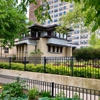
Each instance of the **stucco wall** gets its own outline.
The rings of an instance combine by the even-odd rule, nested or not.
[[[2,57],[11,57],[15,55],[16,55],[16,47],[15,46],[10,49],[9,47],[9,53],[4,53],[4,50],[2,46]],[[0,57],[1,55],[1,46],[0,48]]]
[[[72,49],[69,49],[69,47],[67,52],[67,47],[63,47],[63,49],[62,53],[55,53],[51,52],[53,53],[49,52],[48,53],[48,48],[46,42],[47,44],[47,39],[45,38],[39,38],[41,39],[37,41],[37,45],[38,43],[37,48],[38,49],[40,49],[43,53],[42,57],[45,57],[43,56],[48,57],[61,57],[72,56]]]
[[[4,69],[0,69],[0,74],[2,75],[17,76],[18,76],[20,73],[21,77],[26,78],[31,78],[29,79],[44,81],[49,82],[53,82],[61,84],[73,86],[87,88],[98,90],[100,90],[100,80],[94,79],[83,78],[75,77],[65,76],[61,75],[49,74],[37,73],[33,72],[21,71],[10,70]],[[0,82],[2,82],[2,83],[6,81],[7,80],[2,80],[0,77]]]
[[[27,48],[27,52],[28,56],[27,54],[28,57],[32,55],[29,53],[34,52],[35,48],[35,46],[33,45],[28,45]]]

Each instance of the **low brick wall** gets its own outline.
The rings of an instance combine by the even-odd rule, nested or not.
[[[100,90],[100,80],[96,79],[83,78],[77,77],[66,76],[60,75],[50,74],[38,73],[34,72],[20,71],[10,70],[4,69],[0,69],[0,74],[2,75],[15,76],[19,76],[23,78],[27,78],[35,80],[45,81],[48,82],[52,82],[60,84],[73,86],[85,88],[97,90]],[[8,81],[6,80],[5,80],[0,77],[0,83],[5,83]]]

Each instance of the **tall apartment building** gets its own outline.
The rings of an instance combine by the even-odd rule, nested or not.
[[[48,0],[49,6],[50,6],[50,10],[48,12],[50,15],[52,19],[52,21],[48,20],[50,19],[46,20],[45,24],[44,22],[43,25],[47,25],[58,24],[59,20],[59,18],[63,15],[68,13],[66,12],[73,11],[73,4],[72,4],[68,2],[61,2],[61,0]],[[87,32],[86,28],[83,27],[82,29],[80,28],[81,26],[77,24],[76,25],[74,28],[74,32],[71,33],[70,31],[70,37],[67,38],[72,42],[72,44],[80,45],[79,46],[79,48],[89,46],[88,42],[89,38],[88,32]],[[36,22],[36,18],[35,17],[34,18],[32,14],[34,13],[30,13],[34,11],[35,8],[36,10],[36,6],[32,5],[30,5],[29,13],[30,11],[29,15],[29,19],[32,21],[34,21],[35,20]],[[45,4],[42,4],[44,9],[45,12]],[[39,2],[38,4],[40,4]]]
[[[29,9],[29,20],[36,23],[37,21],[36,17],[35,16],[34,12],[38,6],[39,7],[42,3],[42,0],[35,0],[37,1],[37,5],[33,4],[30,4]]]

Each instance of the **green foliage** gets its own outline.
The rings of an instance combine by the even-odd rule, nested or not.
[[[48,97],[41,97],[43,98],[39,98],[39,100],[52,100]]]
[[[39,98],[39,100],[84,100],[80,98],[76,92],[72,98],[69,98],[65,97],[65,94],[61,92],[62,93],[57,94],[55,98],[51,98],[47,97]]]
[[[83,20],[85,24],[85,26],[93,25],[91,27],[92,31],[94,31],[98,29],[100,25],[100,20],[99,19],[100,15],[99,10],[100,7],[99,6],[100,1],[95,0],[97,1],[93,0],[95,1],[91,0],[61,0],[63,2],[71,2],[72,3],[74,1],[75,3],[82,4],[83,3],[82,9],[77,10],[83,13],[86,12],[85,14],[85,20]],[[84,17],[83,15],[80,15],[80,18]],[[77,19],[76,15],[75,18]],[[92,10],[92,14],[91,12]]]
[[[98,68],[87,66],[85,65],[89,65],[93,63],[94,62],[90,60],[90,61],[85,62],[87,61],[84,62],[86,63],[83,63],[80,65],[79,66],[76,61],[75,63],[77,63],[72,66],[74,66],[73,69],[73,76],[78,77],[82,77],[93,78],[100,79],[100,69]],[[68,67],[68,65],[66,66],[62,64],[59,64],[59,66],[52,64],[46,64],[46,73],[55,74],[62,75],[66,75],[70,76],[72,72],[72,71],[71,67]],[[37,65],[31,64],[27,64],[26,66],[26,70],[32,72],[37,72],[44,73],[44,65],[42,64],[35,64]],[[24,70],[24,65],[20,63],[14,63],[12,64],[11,65],[11,69],[16,70]],[[9,69],[9,64],[7,63],[0,63],[0,68]],[[98,66],[99,64],[99,62],[97,62],[97,65],[95,62],[95,66]]]
[[[37,88],[35,86],[34,88],[28,91],[28,95],[30,99],[35,99],[39,94],[39,92]]]
[[[11,83],[3,85],[3,90],[1,94],[0,95],[0,100],[28,100],[28,99],[27,95],[23,92],[23,90],[25,87],[25,85],[21,85],[24,83],[22,82],[14,82],[12,83]]]
[[[73,100],[82,100],[76,92],[73,97]]]
[[[41,96],[44,97],[50,97],[50,93],[52,92],[49,91],[41,91]]]
[[[41,54],[39,55],[44,54],[39,50],[41,49],[36,49],[38,50],[35,50],[29,54],[34,54],[32,55],[37,54]]]
[[[13,70],[17,69],[18,70],[24,70],[24,65],[21,63],[11,63],[11,69]],[[9,66],[9,65],[8,64],[8,66]]]
[[[74,2],[74,6],[72,7],[74,7],[72,12],[69,12],[65,15],[61,16],[59,23],[62,25],[60,27],[59,25],[56,29],[56,31],[61,32],[59,33],[64,33],[68,34],[69,33],[65,30],[66,26],[68,28],[73,28],[73,30],[76,25],[77,24],[81,25],[80,26],[81,29],[85,20],[86,12],[83,12],[81,11],[83,7],[83,3],[77,3],[75,4]]]
[[[12,60],[15,61],[16,59],[16,55],[13,55]]]
[[[5,39],[3,43],[5,47],[6,45],[10,46],[14,45],[14,42],[15,38],[19,38],[20,34],[26,32],[27,19],[25,15],[26,15],[27,7],[29,5],[32,3],[35,5],[38,5],[37,0],[21,0],[20,4],[19,2],[18,4],[18,0],[1,0],[0,3],[0,38],[4,38]],[[83,17],[82,16],[86,19],[84,21],[86,26],[92,25],[91,28],[92,26],[92,31],[94,31],[98,29],[100,25],[100,19],[99,21],[100,13],[100,5],[99,7],[100,1],[98,0],[74,0],[75,3],[82,4],[83,2],[83,5],[81,9],[78,7],[79,10],[76,13],[74,17],[74,19],[78,20]],[[49,8],[50,8],[48,3],[47,0],[43,0],[43,3],[45,3],[46,12],[45,10],[44,15],[42,14],[43,12],[43,6],[41,5],[38,7],[37,8],[33,13],[33,15],[34,13],[37,19],[37,21],[43,22],[47,19],[50,18],[48,19],[52,20],[48,12]],[[73,0],[61,0],[61,2],[71,2],[72,4]],[[85,18],[83,15],[84,11],[85,13]],[[81,17],[77,16],[78,15],[81,14]],[[70,20],[73,22],[73,19]],[[65,20],[66,24],[68,23]],[[82,19],[81,19],[82,21],[84,20]],[[91,12],[92,10],[92,14]],[[78,13],[79,11],[79,14]]]
[[[90,38],[89,43],[93,48],[100,48],[100,39],[97,35],[96,33],[93,33]]]
[[[73,55],[77,60],[81,59],[85,60],[96,59],[100,59],[100,48],[87,47],[85,48],[76,49],[73,51]]]
[[[4,1],[6,0],[1,0],[0,3],[0,38],[3,39],[4,39],[3,42],[3,46],[7,46],[6,45],[10,47],[13,45],[14,45],[14,41],[15,39],[20,37],[21,34],[27,31],[26,25],[28,25],[28,22],[25,20],[27,20],[25,11],[23,11],[19,5],[14,1],[16,0],[10,0]]]

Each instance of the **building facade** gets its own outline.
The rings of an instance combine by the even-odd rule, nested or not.
[[[41,5],[42,5],[42,0],[35,0],[37,1],[37,5],[33,4],[30,4],[29,9],[29,21],[32,21],[33,23],[37,23],[37,18],[35,16],[34,12],[36,9],[37,8]]]
[[[22,40],[15,43],[17,50],[16,56],[17,58],[22,57],[29,57],[33,56],[31,54],[31,52],[38,50],[40,50],[43,54],[42,53],[41,57],[47,56],[45,57],[63,57],[70,56],[68,57],[72,56],[72,51],[76,46],[77,45],[73,45],[68,42],[67,39],[68,36],[65,34],[60,34],[55,32],[55,28],[57,25],[44,26],[35,24],[29,27],[30,32],[29,30],[28,35],[23,35],[23,39]],[[67,30],[72,31],[74,30],[67,29]]]
[[[11,48],[7,47],[4,47],[0,46],[0,57],[12,57],[16,56],[16,47],[15,46]]]
[[[68,13],[66,12],[73,11],[73,4],[72,4],[68,2],[61,2],[61,0],[47,0],[49,4],[50,8],[50,10],[48,12],[50,15],[52,19],[52,21],[48,20],[50,19],[46,20],[45,24],[44,22],[43,25],[47,25],[58,24],[59,20],[59,18],[63,15]],[[73,28],[74,30],[75,31],[71,33],[69,39],[72,43],[72,44],[79,45],[79,48],[89,46],[89,45],[88,41],[90,37],[87,30],[85,29],[87,28],[82,28],[81,30],[81,26],[79,24],[75,24],[77,25]],[[35,17],[32,18],[29,12],[29,19],[32,19],[33,22],[34,18]],[[35,10],[31,7],[32,5],[30,7],[30,11],[34,11]],[[45,12],[45,3],[43,4],[42,5],[44,9]]]

